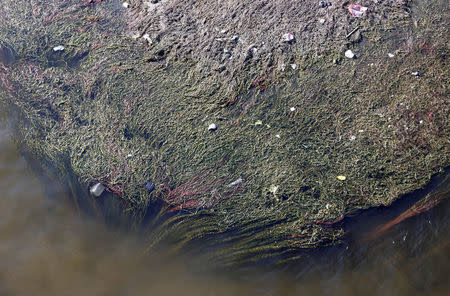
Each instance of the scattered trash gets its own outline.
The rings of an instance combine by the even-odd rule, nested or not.
[[[367,7],[366,7],[359,5],[351,4],[348,8],[349,12],[355,17],[362,17],[367,10]]]
[[[330,208],[330,204],[326,204],[326,209],[328,210]]]
[[[103,184],[99,183],[95,184],[95,185],[91,187],[90,192],[90,193],[96,197],[98,197],[102,194],[105,189],[105,186]]]
[[[253,47],[249,50],[254,54],[259,50],[255,47]]]
[[[326,20],[324,18],[320,18],[319,21],[321,24],[324,24]]]
[[[419,77],[419,72],[415,71],[417,72],[415,72],[410,73],[414,76]]]
[[[62,51],[66,48],[64,46],[60,45],[55,47],[54,46],[53,51],[57,52],[58,51]]]
[[[365,131],[361,129],[357,132],[362,133]]]
[[[261,120],[257,120],[254,124],[255,126],[262,125],[262,121]]]
[[[423,124],[423,122],[425,121],[421,120],[420,119],[419,124]]]
[[[150,181],[152,180],[148,180],[146,183],[145,188],[146,186],[146,189],[150,192],[152,192],[155,188],[154,184]]]
[[[227,29],[222,29],[220,32],[223,34],[227,32]]]
[[[331,4],[331,3],[325,1],[321,1],[320,0],[319,5],[321,8],[325,8],[332,5]]]
[[[130,158],[134,155],[130,154],[129,154],[125,157],[128,158]]]
[[[276,138],[280,138],[282,137],[278,134],[276,134],[275,136]]]
[[[350,58],[348,59],[352,59],[356,56],[355,55],[351,50],[347,50],[345,53],[345,57]]]
[[[290,111],[293,112],[297,109],[294,107],[290,107]]]
[[[150,44],[152,44],[152,40],[149,35],[150,34],[145,33],[147,34],[145,34],[141,37],[148,42]]]
[[[238,42],[239,40],[239,36],[235,35],[232,37],[232,39],[234,42]]]
[[[289,33],[286,33],[282,35],[282,41],[285,42],[290,42],[294,40],[295,40],[295,38],[293,34]]]
[[[350,138],[350,141],[352,141],[356,140],[356,136],[352,135]]]
[[[292,64],[290,65],[293,70],[295,70],[297,66],[296,64]]]
[[[393,58],[395,55],[391,53],[388,53],[388,57],[391,58]]]
[[[217,126],[213,123],[209,125],[208,128],[209,131],[213,131],[217,129]]]
[[[223,51],[225,54],[229,54],[231,52],[229,50],[225,49],[223,49]]]
[[[241,184],[243,181],[243,179],[242,178],[239,178],[233,182],[232,182],[226,186],[231,187]]]
[[[342,175],[338,175],[337,178],[338,179],[342,181],[346,180],[346,176]]]
[[[130,6],[130,4],[126,2],[123,2],[122,5],[124,8],[129,8]]]

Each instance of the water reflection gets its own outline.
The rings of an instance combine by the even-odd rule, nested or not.
[[[300,295],[304,294],[321,295],[419,295],[423,294],[446,295],[449,287],[448,278],[450,271],[450,221],[450,205],[448,200],[436,208],[394,226],[390,232],[372,241],[363,242],[358,234],[366,232],[374,227],[369,223],[363,228],[354,227],[348,230],[353,234],[344,245],[310,252],[297,261],[279,268],[262,266],[219,273],[203,273],[195,269],[182,258],[169,259],[163,255],[155,257],[142,256],[145,245],[137,235],[115,231],[93,220],[81,216],[58,197],[65,194],[49,184],[44,188],[54,188],[50,191],[44,190],[40,180],[34,176],[23,158],[18,154],[4,125],[0,125],[0,189],[2,193],[0,200],[0,295],[237,295]],[[368,221],[379,219],[380,213],[369,210],[364,218]],[[57,198],[47,198],[49,194]]]

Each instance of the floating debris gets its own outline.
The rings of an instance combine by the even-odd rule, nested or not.
[[[146,33],[147,34],[145,34],[141,37],[148,42],[150,44],[152,44],[152,38],[151,40],[150,35]]]
[[[338,175],[337,178],[338,179],[342,181],[346,180],[346,176],[342,175]]]
[[[348,59],[352,59],[356,56],[355,55],[351,50],[347,50],[345,53],[345,57],[350,58]]]
[[[58,52],[56,51],[61,51],[65,50],[65,47],[61,45],[55,47],[54,46],[53,51]]]
[[[105,186],[103,184],[99,183],[95,184],[95,185],[91,187],[90,192],[90,193],[96,197],[98,197],[102,194],[105,189]]]
[[[217,126],[213,123],[209,125],[208,128],[209,131],[213,131],[217,129]]]
[[[233,182],[232,182],[226,186],[231,187],[241,184],[243,181],[243,179],[242,178],[239,178]]]
[[[293,34],[289,33],[286,33],[282,35],[282,41],[285,42],[290,42],[294,40],[295,40],[295,36]]]
[[[145,188],[146,186],[146,189],[150,192],[152,192],[155,188],[154,184],[150,181],[152,180],[148,180],[146,183]]]
[[[355,17],[362,17],[367,10],[369,8],[359,5],[351,4],[348,8],[349,12]]]

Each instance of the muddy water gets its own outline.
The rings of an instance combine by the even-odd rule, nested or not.
[[[53,184],[42,184],[42,179],[33,172],[18,152],[3,121],[0,125],[0,254],[0,295],[242,295],[362,295],[447,295],[449,287],[450,259],[450,204],[448,200],[431,210],[401,223],[386,234],[371,242],[363,242],[362,237],[380,224],[389,221],[410,206],[410,202],[404,200],[390,209],[368,211],[358,218],[347,219],[348,239],[342,245],[306,253],[297,261],[281,267],[269,268],[264,264],[250,268],[217,273],[201,271],[182,258],[170,260],[163,256],[142,256],[145,245],[138,235],[118,232],[92,219],[78,215],[61,197],[66,194]],[[417,197],[409,196],[411,200]]]

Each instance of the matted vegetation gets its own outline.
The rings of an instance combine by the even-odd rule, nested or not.
[[[156,59],[158,44],[150,48],[145,41],[127,37],[126,11],[119,1],[13,1],[5,0],[0,11],[5,20],[0,26],[0,38],[4,52],[0,73],[2,102],[21,115],[16,127],[24,147],[47,167],[54,167],[64,179],[69,171],[76,176],[78,185],[87,192],[90,185],[101,182],[123,202],[122,206],[135,225],[143,225],[148,231],[149,251],[156,249],[162,241],[178,250],[195,243],[198,253],[211,255],[220,264],[240,263],[290,253],[294,250],[338,243],[344,234],[340,222],[347,216],[366,208],[390,204],[402,195],[425,185],[433,175],[449,165],[448,46],[448,4],[419,3],[411,12],[404,2],[397,6],[390,6],[388,1],[374,11],[382,15],[390,11],[403,17],[380,20],[343,18],[351,25],[346,35],[359,25],[358,36],[336,41],[339,46],[333,46],[333,34],[322,44],[320,52],[302,51],[302,46],[296,46],[272,60],[273,67],[266,56],[228,66],[229,71],[214,71],[214,55],[190,55],[174,49]],[[343,52],[350,47],[358,59],[346,59]],[[144,186],[149,179],[157,186],[151,194]],[[207,130],[210,123],[216,123],[217,131]],[[349,13],[343,8],[331,13]],[[242,182],[233,186],[229,184],[240,178]],[[62,51],[53,50],[60,45],[66,48]],[[97,199],[113,198],[109,195]]]

